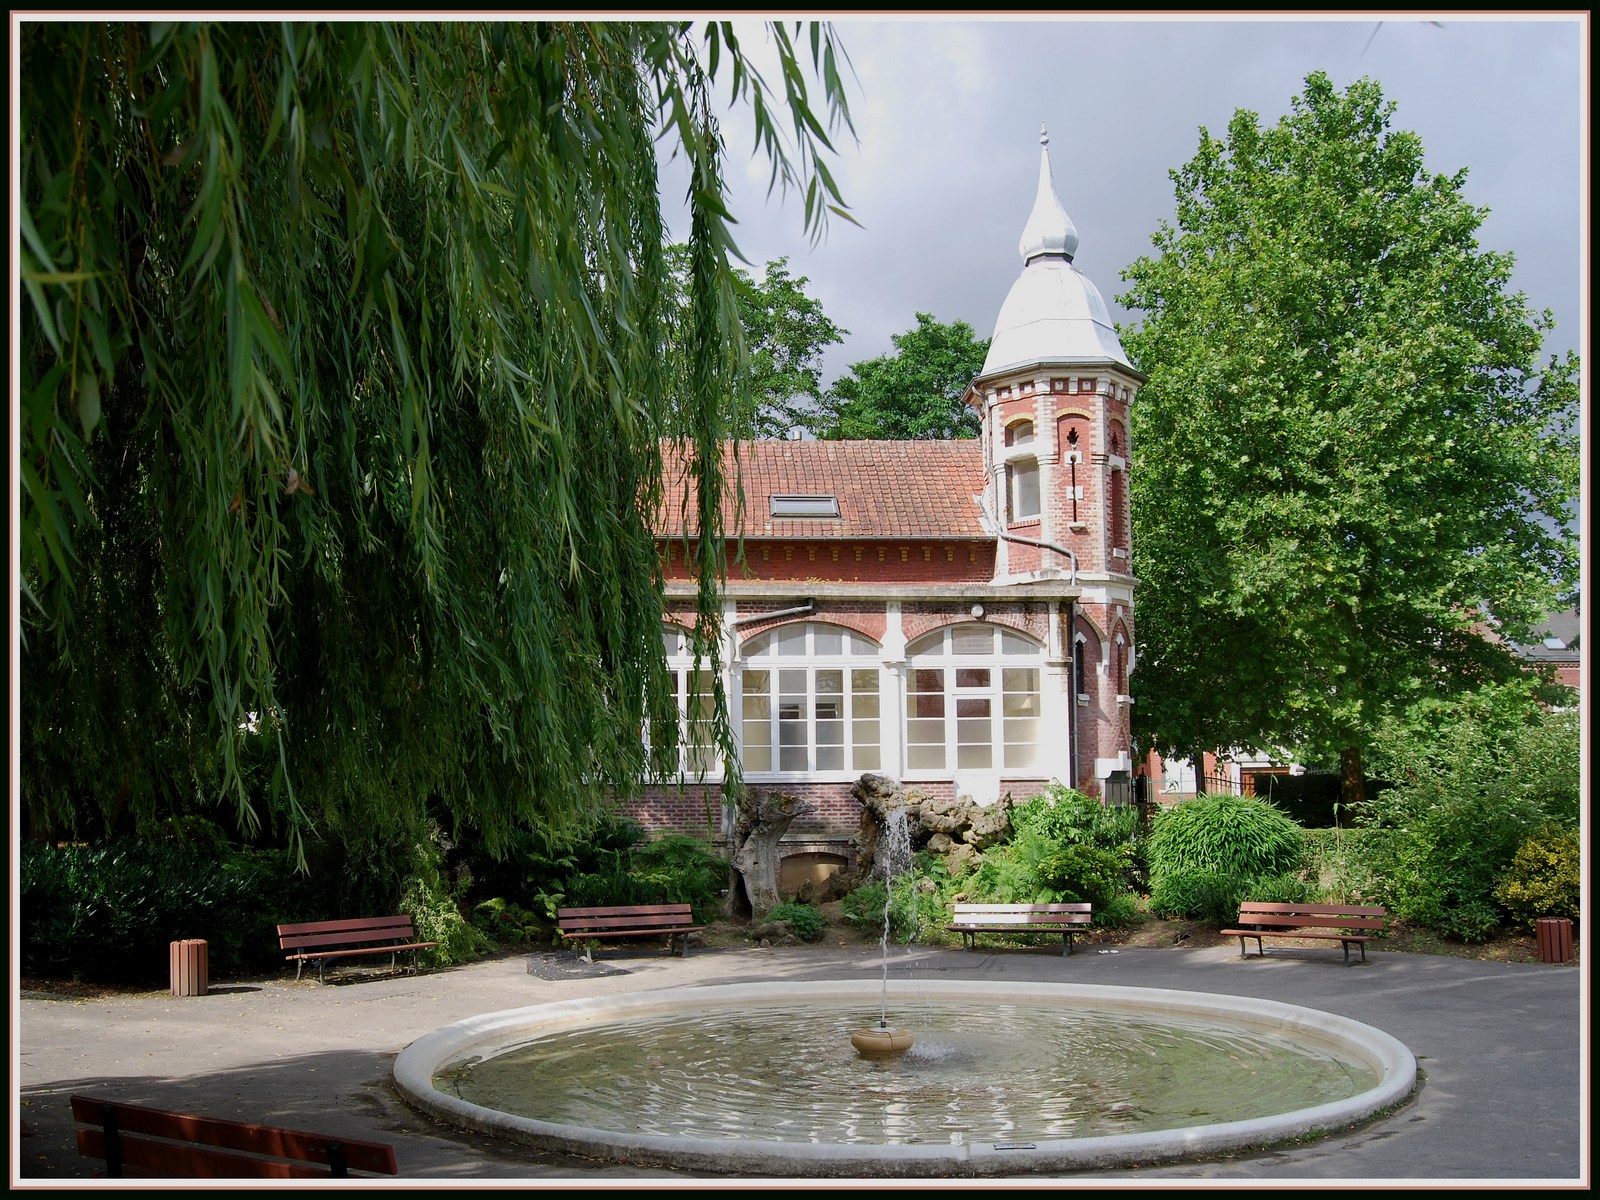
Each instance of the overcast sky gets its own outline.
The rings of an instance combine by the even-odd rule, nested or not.
[[[844,135],[832,167],[860,229],[835,220],[824,243],[813,249],[803,231],[800,197],[767,200],[765,160],[751,160],[748,127],[732,120],[726,128],[739,247],[757,268],[781,255],[850,337],[830,353],[824,377],[892,349],[890,335],[913,327],[918,310],[944,321],[965,320],[986,338],[1021,264],[1016,247],[1036,190],[1040,124],[1048,127],[1056,188],[1082,239],[1076,263],[1100,289],[1120,325],[1138,320],[1116,302],[1124,266],[1152,250],[1150,236],[1174,212],[1170,172],[1194,156],[1201,126],[1218,136],[1241,107],[1275,124],[1312,70],[1324,70],[1339,89],[1366,75],[1397,105],[1391,126],[1419,134],[1430,172],[1469,170],[1465,198],[1490,210],[1479,243],[1516,256],[1515,285],[1559,323],[1548,348],[1579,350],[1587,297],[1587,27],[1578,13],[1557,19],[1428,14],[1429,20],[1346,18],[1086,18],[835,20],[855,73],[849,97],[859,143]]]

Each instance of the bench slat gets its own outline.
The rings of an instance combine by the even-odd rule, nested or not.
[[[107,1141],[103,1126],[105,1108],[112,1108],[119,1133],[118,1151],[123,1166],[160,1175],[202,1178],[330,1178],[331,1146],[340,1147],[347,1170],[390,1175],[399,1174],[393,1145],[168,1111],[75,1095],[69,1099],[75,1121],[86,1127],[75,1130],[79,1151],[84,1157],[106,1158]]]
[[[368,947],[354,947],[343,949],[327,949],[285,955],[289,961],[364,955],[370,955],[437,947],[438,943],[430,941],[395,945],[386,944]]]
[[[1272,902],[1245,902],[1240,905],[1238,920],[1240,928],[1220,930],[1222,936],[1239,937],[1241,958],[1246,956],[1246,940],[1252,938],[1257,941],[1259,958],[1265,955],[1263,939],[1272,938],[1337,941],[1342,945],[1346,966],[1350,961],[1349,949],[1354,944],[1360,949],[1362,962],[1366,961],[1365,946],[1374,934],[1350,932],[1354,930],[1368,930],[1381,934],[1386,928],[1387,910],[1381,906]]]
[[[418,950],[437,947],[437,941],[418,941],[413,918],[409,913],[372,918],[351,918],[310,922],[285,923],[277,926],[281,950],[286,952],[286,959],[297,963],[297,980],[306,961],[317,961],[319,982],[323,977],[324,960],[354,956],[393,954],[405,951],[412,952],[414,969]]]
[[[1071,902],[1043,904],[959,903],[952,905],[952,919],[947,929],[962,934],[964,949],[975,947],[975,934],[982,932],[1007,934],[1030,933],[1060,933],[1063,940],[1063,956],[1071,956],[1073,935],[1082,934],[1092,922],[1092,907],[1089,903]]]
[[[558,909],[557,934],[566,941],[587,941],[667,935],[670,953],[672,939],[681,937],[684,957],[688,952],[688,934],[703,931],[704,927],[693,923],[692,905],[686,904],[624,906],[586,906]],[[592,951],[586,949],[584,957],[592,962]]]

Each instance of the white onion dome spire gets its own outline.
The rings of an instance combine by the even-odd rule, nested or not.
[[[1019,241],[1019,251],[1025,263],[1040,254],[1062,255],[1070,261],[1080,244],[1078,232],[1058,197],[1054,186],[1048,150],[1049,138],[1047,130],[1041,125],[1040,143],[1041,149],[1039,181],[1034,207]]]
[[[980,379],[1017,369],[1047,364],[1091,364],[1112,363],[1127,366],[1127,358],[1101,294],[1073,261],[1079,246],[1079,235],[1056,194],[1050,167],[1047,132],[1041,130],[1041,167],[1035,203],[1018,245],[1025,264],[1002,305]]]

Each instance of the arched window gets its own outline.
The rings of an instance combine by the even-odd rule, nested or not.
[[[1023,419],[1012,423],[1005,428],[1005,444],[1009,447],[1022,446],[1032,444],[1034,440],[1034,425],[1031,420]]]
[[[755,636],[743,645],[741,721],[745,775],[774,774],[856,773],[881,769],[881,703],[878,646],[870,638],[840,627],[816,623],[794,623]]]
[[[691,634],[685,628],[669,624],[663,626],[663,641],[670,673],[673,678],[679,717],[679,773],[687,777],[702,778],[720,774],[722,767],[714,732],[715,699],[712,672],[694,660]]]
[[[957,771],[1024,770],[1034,767],[1040,754],[1040,678],[1044,648],[1028,636],[1006,628],[983,624],[962,624],[931,633],[907,648],[907,774],[936,775]]]

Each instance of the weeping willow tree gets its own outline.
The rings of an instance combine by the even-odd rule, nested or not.
[[[413,828],[434,803],[496,847],[518,825],[565,823],[676,757],[676,722],[660,634],[662,582],[650,527],[662,497],[662,438],[681,441],[699,514],[721,512],[723,422],[737,336],[715,88],[748,106],[778,187],[800,189],[813,236],[842,208],[823,159],[845,107],[831,32],[770,27],[782,84],[768,85],[726,24],[601,23],[29,23],[21,26],[20,537],[22,801],[33,832],[93,834],[221,804],[244,829],[289,840]],[[687,165],[691,292],[686,366],[667,379],[660,141]],[[721,530],[700,537],[698,642],[715,660]]]

